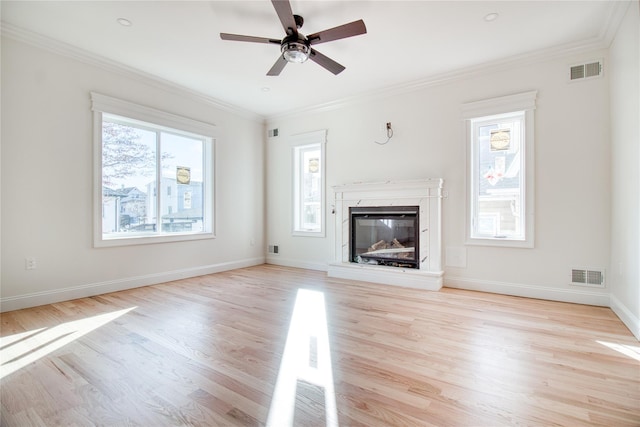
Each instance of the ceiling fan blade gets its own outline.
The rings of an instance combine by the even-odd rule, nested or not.
[[[276,44],[281,45],[281,40],[269,38],[251,36],[231,34],[225,33],[220,33],[221,39],[226,40],[237,41],[250,42],[261,43]]]
[[[367,33],[366,27],[363,20],[359,20],[350,23],[315,33],[307,36],[308,39],[311,45],[318,44],[331,41],[350,37]]]
[[[311,53],[309,58],[335,75],[336,75],[343,71],[345,67],[324,55],[312,48]]]
[[[288,61],[285,59],[283,55],[281,55],[268,72],[267,75],[270,76],[278,76],[284,68]]]
[[[297,34],[297,26],[295,21],[290,3],[288,0],[272,0],[272,3],[277,14],[284,28],[285,32],[289,35],[293,34]]]

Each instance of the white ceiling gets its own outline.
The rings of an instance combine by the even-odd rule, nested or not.
[[[223,32],[281,39],[285,33],[269,0],[245,1],[5,1],[1,1],[3,34],[33,33],[67,44],[91,54],[179,85],[222,102],[266,117],[321,105],[469,69],[528,55],[584,47],[606,47],[618,23],[615,19],[628,2],[602,1],[350,1],[291,0],[293,12],[305,18],[302,34],[309,34],[363,18],[368,34],[317,45],[317,50],[345,66],[346,70],[336,76],[311,61],[301,64],[288,64],[278,77],[265,76],[280,54],[278,45],[224,41],[218,35]],[[483,17],[494,12],[500,14],[497,20],[487,23]],[[131,20],[132,26],[124,27],[117,22],[118,17]]]

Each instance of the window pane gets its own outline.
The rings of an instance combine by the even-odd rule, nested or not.
[[[214,182],[214,137],[217,129],[212,125],[126,102],[95,93],[91,93],[94,119],[99,120],[102,132],[95,133],[94,144],[95,162],[100,165],[94,172],[94,209],[95,215],[94,246],[101,247],[171,242],[214,238],[213,196]]]
[[[162,165],[162,186],[166,195],[161,200],[162,231],[166,233],[197,232],[204,231],[203,212],[203,176],[204,140],[164,132],[161,133]]]
[[[481,237],[518,239],[523,238],[521,153],[522,141],[522,115],[496,120],[479,122],[476,127],[475,144],[477,144],[476,175],[477,189],[475,205],[476,209],[475,235]]]
[[[103,235],[122,232],[133,232],[142,233],[155,231],[155,209],[150,209],[147,203],[149,191],[154,191],[156,176],[156,140],[154,132],[140,129],[112,122],[104,121],[102,131],[102,229]]]
[[[323,164],[323,144],[316,143],[293,147],[294,159],[294,202],[293,215],[294,233],[298,232],[302,235],[308,235],[321,236],[323,232],[324,191]]]
[[[302,210],[301,214],[302,222],[302,229],[312,231],[319,231],[321,222],[321,163],[321,153],[319,149],[315,149],[305,151],[302,157]]]
[[[537,91],[531,91],[522,93],[471,102],[463,105],[463,115],[467,129],[467,154],[469,162],[467,220],[466,244],[493,246],[528,248],[534,247],[534,211],[535,207],[534,188],[534,114]]]

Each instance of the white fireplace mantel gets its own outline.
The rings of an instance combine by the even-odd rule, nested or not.
[[[443,276],[441,250],[441,203],[443,195],[443,180],[439,178],[419,180],[345,184],[333,187],[335,202],[335,243],[334,260],[328,265],[328,276],[333,277],[431,290],[439,290],[442,286]],[[419,206],[420,252],[419,269],[372,265],[349,262],[350,214],[350,207],[372,207],[375,206]]]

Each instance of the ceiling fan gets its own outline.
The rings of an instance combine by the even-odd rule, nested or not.
[[[279,44],[281,48],[281,55],[266,75],[273,76],[279,75],[288,62],[301,63],[310,59],[326,69],[336,75],[343,71],[345,67],[317,51],[310,46],[322,43],[350,37],[366,33],[366,28],[362,19],[306,36],[297,31],[302,27],[304,21],[301,16],[293,14],[289,0],[271,0],[279,19],[283,25],[286,35],[283,39],[276,39],[224,33],[220,33],[221,39],[226,40],[273,44]]]

